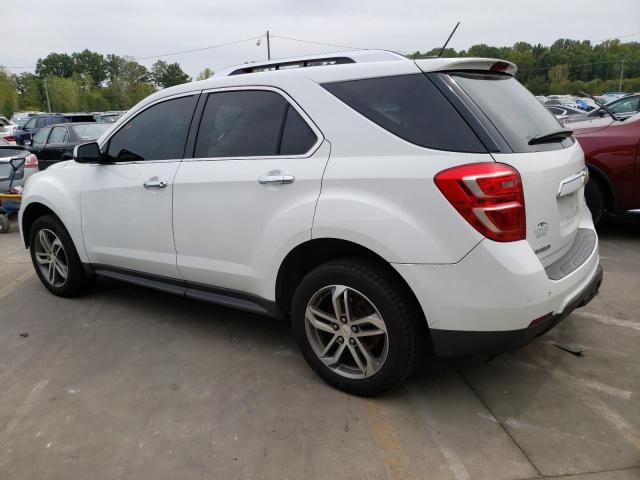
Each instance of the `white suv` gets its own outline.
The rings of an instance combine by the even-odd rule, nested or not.
[[[41,281],[53,294],[77,296],[99,275],[265,315],[290,316],[296,339],[308,364],[328,383],[354,394],[374,395],[400,382],[412,372],[425,349],[446,357],[482,352],[494,353],[522,346],[595,296],[602,280],[596,233],[584,200],[584,185],[588,179],[581,148],[553,117],[514,77],[515,65],[503,61],[467,58],[411,60],[387,51],[365,51],[238,66],[205,81],[181,85],[155,93],[130,110],[98,142],[78,146],[73,161],[59,163],[33,176],[27,186],[20,218],[21,232]]]

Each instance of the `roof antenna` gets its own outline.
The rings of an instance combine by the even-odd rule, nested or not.
[[[455,33],[460,24],[460,22],[457,22],[457,23],[453,30],[450,34],[444,45],[442,47],[438,55],[438,58],[440,58],[444,52],[449,42]]]

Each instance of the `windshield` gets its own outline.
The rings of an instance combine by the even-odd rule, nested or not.
[[[450,76],[471,98],[480,108],[497,129],[514,152],[529,152],[552,148],[563,148],[563,139],[559,138],[554,142],[546,143],[543,147],[539,144],[530,145],[529,141],[533,138],[542,136],[561,129],[561,125],[551,113],[522,85],[514,78],[507,75],[484,73],[464,73],[450,72]]]
[[[76,125],[71,127],[72,130],[76,139],[81,141],[88,140],[94,140],[100,137],[103,133],[109,129],[110,125],[106,124],[99,124],[95,124],[83,125]]]

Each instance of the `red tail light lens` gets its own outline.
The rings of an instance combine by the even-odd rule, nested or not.
[[[11,142],[15,141],[15,137],[12,135],[7,135],[9,136],[5,136],[4,138],[6,141]]]
[[[36,155],[35,154],[31,154],[26,157],[24,167],[33,168],[39,167],[38,166],[38,159]]]
[[[498,163],[478,163],[460,166],[445,170],[437,174],[434,179],[437,186],[451,204],[474,228],[487,238],[497,241],[504,242],[516,241],[525,239],[526,231],[524,194],[520,175],[517,170],[507,165]]]

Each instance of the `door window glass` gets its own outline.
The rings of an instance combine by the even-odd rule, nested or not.
[[[317,137],[305,121],[295,109],[289,105],[286,116],[286,119],[282,135],[281,144],[279,153],[282,155],[300,155],[308,152],[317,141]]]
[[[274,92],[244,90],[240,91],[213,93],[209,95],[200,126],[195,151],[195,158],[228,157],[269,156],[277,155],[284,116],[288,103],[282,96]]]
[[[166,101],[151,106],[131,119],[110,139],[107,151],[107,162],[180,159],[183,157],[186,140],[197,96],[187,96]]]
[[[62,127],[54,127],[52,130],[51,134],[48,141],[49,144],[60,144],[65,143],[66,129]]]
[[[47,138],[51,130],[50,128],[44,128],[40,130],[33,136],[32,141],[32,146],[35,147],[42,147],[46,144]]]

